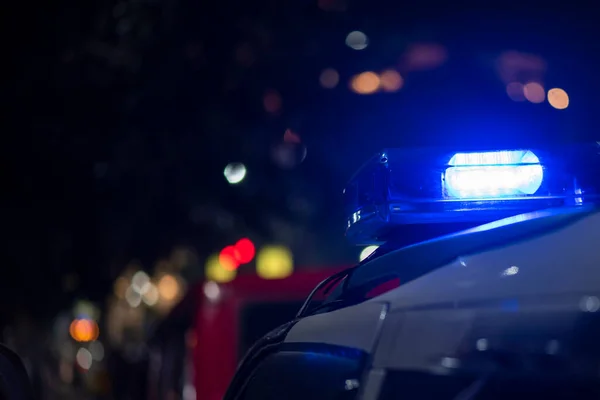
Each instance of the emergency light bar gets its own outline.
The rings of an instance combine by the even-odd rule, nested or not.
[[[435,224],[448,222],[473,223],[484,223],[510,216],[551,207],[574,207],[600,201],[600,144],[543,149],[524,149],[481,151],[464,151],[420,149],[387,149],[374,156],[352,179],[344,191],[346,210],[348,218],[346,235],[355,244],[380,244],[386,241],[397,226],[409,224]]]

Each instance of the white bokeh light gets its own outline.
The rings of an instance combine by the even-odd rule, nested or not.
[[[366,35],[362,32],[358,31],[350,32],[346,38],[346,45],[355,50],[361,50],[365,49],[368,45],[368,39]]]
[[[89,349],[90,352],[94,361],[102,361],[104,357],[105,354],[104,347],[101,342],[95,341],[90,344]]]
[[[139,306],[141,304],[142,300],[142,294],[138,291],[136,291],[131,285],[127,290],[125,296],[125,298],[127,302],[130,306],[134,308]]]
[[[149,306],[153,306],[157,304],[159,299],[159,293],[157,288],[155,285],[151,284],[148,289],[142,296],[142,300],[145,304]]]
[[[227,180],[230,184],[237,184],[243,181],[246,175],[247,171],[245,165],[241,163],[230,163],[225,167],[224,171],[224,175]]]
[[[359,261],[362,262],[364,260],[374,252],[378,247],[379,246],[373,245],[372,246],[368,246],[364,248],[361,252],[359,257]]]
[[[183,394],[183,400],[195,400],[197,397],[196,390],[193,385],[189,384],[184,385]]]
[[[209,281],[204,284],[203,290],[205,295],[210,301],[214,302],[218,301],[221,296],[221,290],[219,286],[216,282],[212,281]]]
[[[92,355],[90,351],[84,348],[80,348],[77,352],[76,357],[77,364],[83,369],[85,370],[89,370],[90,369],[92,365],[93,359]]]
[[[132,285],[131,285],[133,289],[141,294],[143,294],[149,289],[150,283],[150,279],[148,275],[143,271],[138,271],[133,275],[132,280]]]

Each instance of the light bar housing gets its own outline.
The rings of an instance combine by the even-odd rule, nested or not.
[[[369,160],[350,181],[344,191],[347,220],[346,235],[351,242],[362,245],[381,244],[389,239],[397,226],[410,224],[469,223],[483,223],[527,212],[553,207],[575,207],[600,201],[600,144],[594,143],[587,145],[561,146],[556,147],[489,150],[433,149],[386,149]]]

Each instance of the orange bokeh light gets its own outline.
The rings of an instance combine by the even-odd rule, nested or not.
[[[400,74],[396,71],[391,69],[385,71],[380,74],[380,78],[381,88],[385,91],[389,92],[393,92],[397,91],[401,89],[404,83],[404,81]]]
[[[352,78],[351,85],[351,89],[355,92],[361,94],[371,94],[376,92],[379,88],[381,83],[379,77],[376,73],[372,72],[364,72]]]
[[[229,270],[234,270],[238,268],[240,264],[238,260],[239,260],[240,256],[239,252],[235,246],[227,246],[220,252],[219,257],[219,262],[224,269]]]
[[[567,93],[562,89],[558,88],[554,88],[549,90],[547,95],[548,101],[552,107],[560,110],[565,109],[569,106],[569,97]]]
[[[75,341],[80,342],[89,342],[97,340],[99,333],[99,329],[98,325],[95,321],[87,319],[75,319],[71,324],[69,330],[70,335]]]
[[[524,94],[526,99],[532,103],[538,104],[544,102],[546,97],[545,91],[543,87],[540,83],[534,82],[529,82],[524,87]]]

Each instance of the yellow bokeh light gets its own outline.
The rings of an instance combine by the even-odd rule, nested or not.
[[[390,92],[394,92],[400,90],[404,84],[404,80],[398,72],[394,70],[387,70],[382,72],[380,76],[380,80],[381,88],[385,91]]]
[[[218,254],[214,254],[207,258],[205,265],[205,276],[207,280],[223,283],[229,282],[236,278],[237,273],[237,269],[233,268],[225,268],[220,263]]]
[[[257,274],[264,279],[282,279],[290,276],[293,272],[293,258],[290,250],[282,246],[264,246],[258,253],[256,257],[256,262]]]
[[[164,298],[166,300],[174,300],[179,294],[180,288],[179,283],[175,277],[168,274],[163,276],[160,280],[158,284],[158,289],[160,297]]]
[[[524,87],[524,94],[526,99],[532,103],[540,103],[544,102],[546,96],[545,91],[542,85],[536,82],[529,82]]]
[[[547,95],[548,101],[552,107],[560,110],[565,109],[569,106],[569,97],[567,93],[562,89],[558,88],[554,88],[549,90]]]
[[[364,72],[360,74],[353,77],[351,83],[351,89],[355,92],[359,94],[370,94],[375,93],[379,89],[381,82],[379,77],[376,73],[372,72]]]

